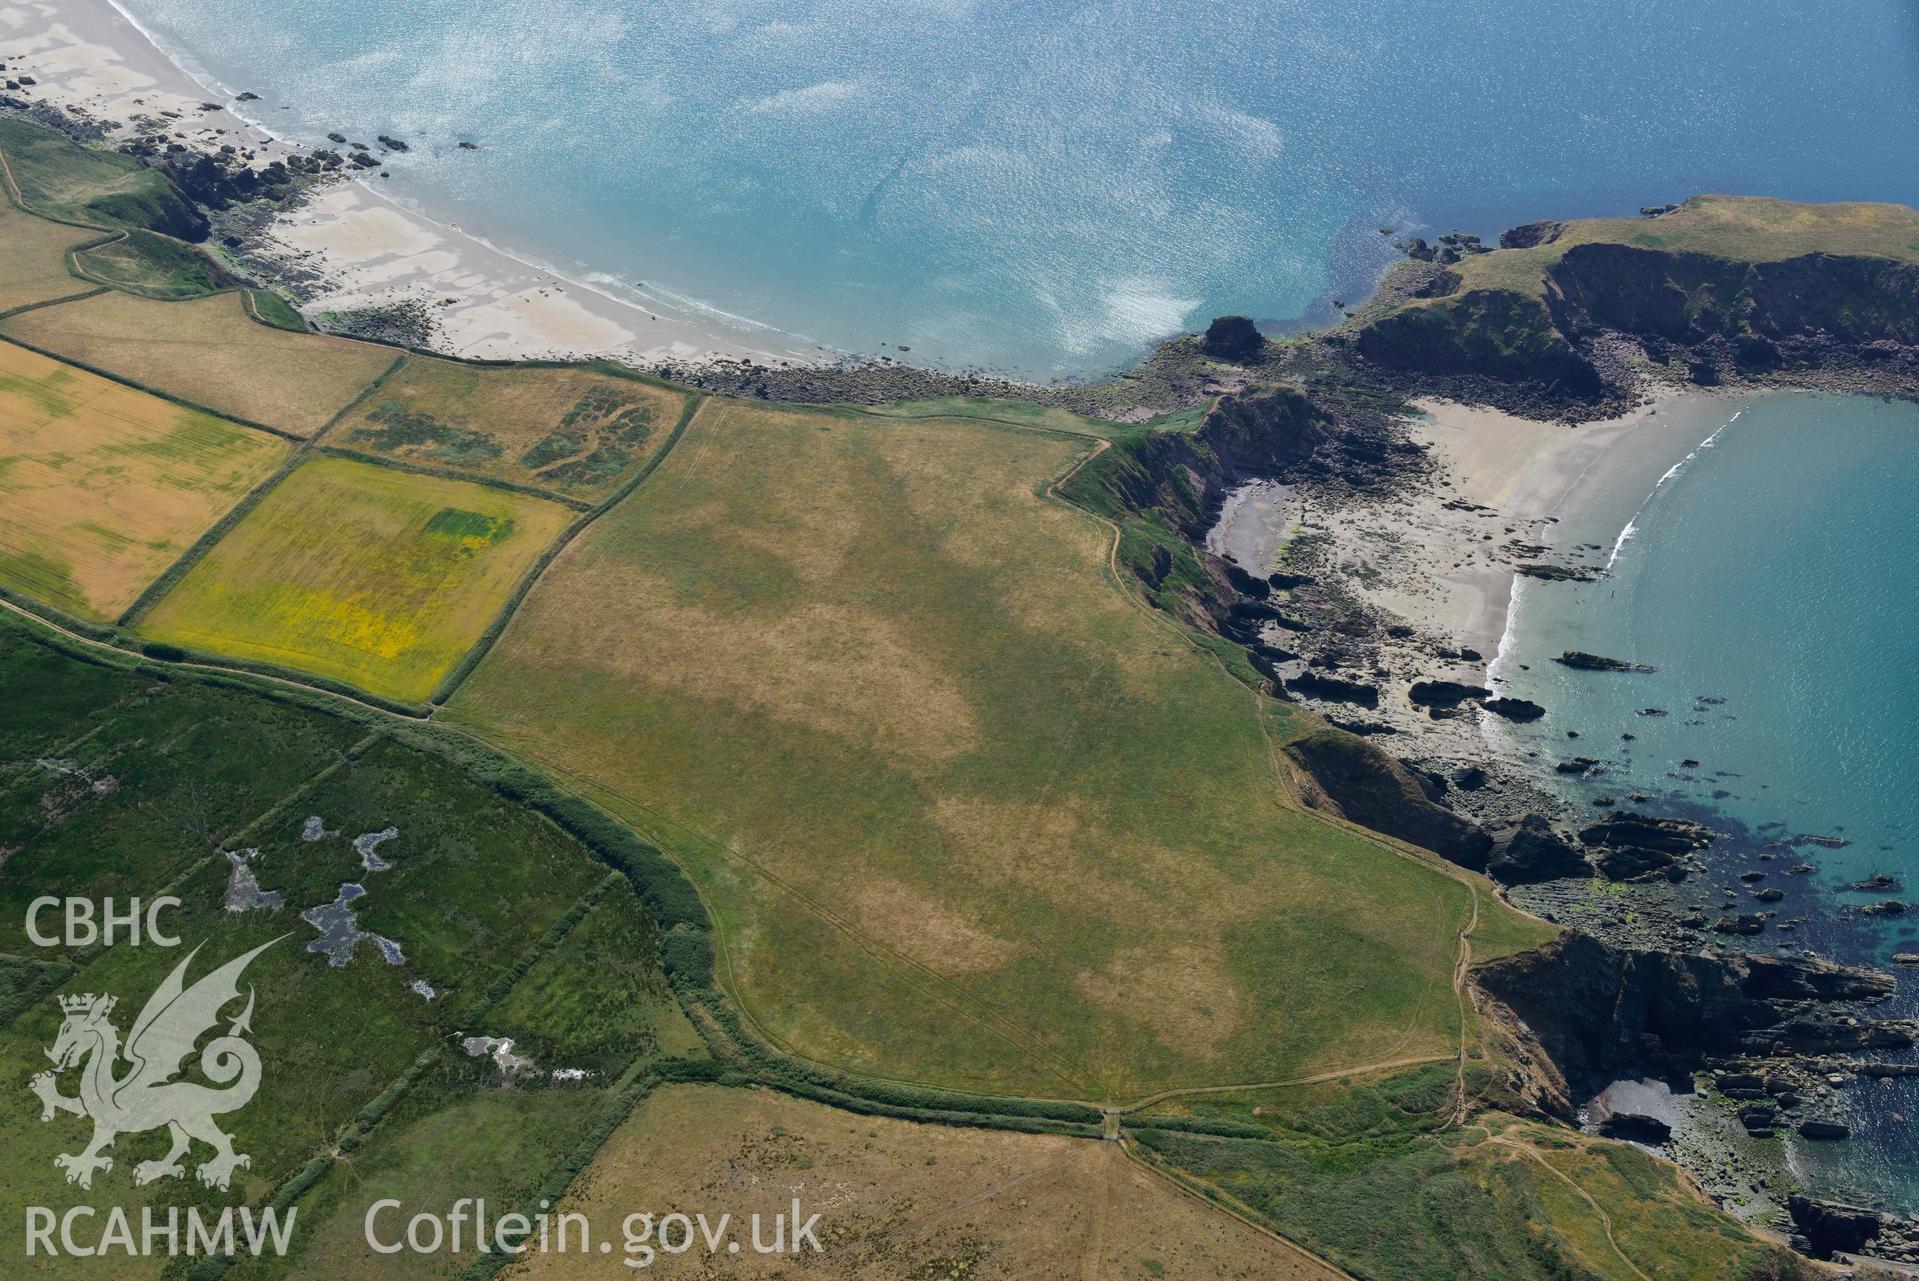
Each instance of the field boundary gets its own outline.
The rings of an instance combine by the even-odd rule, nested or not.
[[[579,512],[590,512],[595,505],[588,501],[502,478],[438,467],[407,458],[367,453],[349,447],[316,441],[314,447],[316,453],[421,476],[451,480],[484,486],[554,503]]]
[[[115,621],[115,626],[131,629],[228,533],[249,514],[303,462],[307,450],[302,447],[293,450],[277,469],[236,502],[224,515],[204,532],[136,598]]]
[[[189,410],[294,442],[305,442],[311,438],[209,407],[79,360],[71,358],[9,333],[0,332],[1,341]],[[122,291],[114,287],[104,286],[84,294],[19,308],[0,316],[0,324],[25,313]]]
[[[709,397],[689,392],[680,414],[669,434],[635,473],[597,504],[587,508],[559,535],[533,563],[500,608],[499,612],[427,701],[433,708],[443,707],[489,653],[525,599],[547,569],[588,527],[644,484],[671,453]]]
[[[403,369],[411,358],[405,351],[399,353],[389,365],[343,405],[306,439],[313,445],[319,445],[334,428],[375,393],[390,379]],[[268,324],[263,320],[258,323]]]

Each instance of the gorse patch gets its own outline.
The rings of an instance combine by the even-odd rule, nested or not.
[[[354,428],[347,437],[350,442],[365,443],[380,451],[421,455],[451,464],[474,465],[499,458],[502,452],[499,445],[482,433],[445,423],[429,414],[410,409],[400,401],[386,400],[367,414],[368,419],[378,426]]]

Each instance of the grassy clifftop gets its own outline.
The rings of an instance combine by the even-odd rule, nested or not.
[[[1490,288],[1540,298],[1548,293],[1554,268],[1575,248],[1586,245],[1613,245],[1671,254],[1698,254],[1745,262],[1774,262],[1809,254],[1874,257],[1919,264],[1919,211],[1900,205],[1853,202],[1809,205],[1767,197],[1697,196],[1669,212],[1650,218],[1589,219],[1529,224],[1519,231],[1548,237],[1537,244],[1520,245],[1531,236],[1508,233],[1499,251],[1466,257],[1453,267],[1463,292]]]
[[[1654,360],[1682,357],[1694,380],[1714,383],[1725,373],[1760,374],[1787,367],[1816,368],[1866,361],[1891,367],[1911,364],[1910,351],[1861,351],[1872,344],[1919,345],[1919,212],[1903,206],[1855,203],[1808,205],[1764,198],[1701,196],[1654,217],[1533,223],[1506,233],[1498,250],[1469,254],[1446,268],[1419,296],[1391,306],[1358,327],[1354,345],[1373,364],[1434,375],[1461,375],[1535,387],[1549,398],[1600,401],[1621,389],[1592,344],[1608,332],[1642,341]]]
[[[58,219],[110,228],[149,229],[195,243],[206,238],[207,221],[165,176],[131,158],[101,149],[86,147],[52,131],[18,120],[0,118],[0,150],[4,153],[12,183],[32,210]]]

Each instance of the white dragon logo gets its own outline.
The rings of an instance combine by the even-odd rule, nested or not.
[[[243,1108],[257,1092],[261,1074],[260,1056],[242,1036],[249,1032],[255,997],[249,987],[246,1006],[224,1035],[211,1040],[199,1054],[199,1071],[219,1088],[175,1079],[200,1037],[218,1022],[221,1009],[239,996],[238,980],[245,967],[277,938],[212,971],[187,988],[182,980],[199,947],[180,962],[150,997],[135,1020],[123,1050],[110,1018],[116,998],[89,994],[61,997],[64,1019],[54,1045],[45,1052],[56,1068],[36,1075],[29,1085],[43,1103],[42,1121],[53,1120],[56,1110],[90,1118],[95,1126],[91,1142],[79,1153],[54,1157],[69,1182],[90,1189],[94,1172],[111,1170],[113,1159],[102,1153],[118,1136],[167,1127],[172,1147],[163,1159],[140,1162],[133,1171],[136,1184],[185,1175],[180,1161],[196,1138],[214,1148],[214,1156],[195,1169],[200,1183],[226,1190],[235,1168],[251,1166],[250,1156],[234,1152],[231,1138],[214,1123],[214,1117]],[[56,1075],[84,1062],[76,1098],[59,1094]],[[117,1078],[113,1071],[123,1053],[132,1070]]]

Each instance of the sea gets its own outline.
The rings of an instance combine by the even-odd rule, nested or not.
[[[1679,894],[1715,918],[1728,913],[1778,912],[1763,934],[1741,943],[1790,954],[1806,947],[1843,961],[1899,972],[1900,994],[1880,1015],[1919,1016],[1919,975],[1891,958],[1919,952],[1919,448],[1919,404],[1860,396],[1794,393],[1727,399],[1726,411],[1652,489],[1611,515],[1574,516],[1552,538],[1608,569],[1592,584],[1519,580],[1505,642],[1490,674],[1501,692],[1536,700],[1548,713],[1526,727],[1488,720],[1486,730],[1544,767],[1583,757],[1599,763],[1590,777],[1559,780],[1578,800],[1607,800],[1618,809],[1691,817],[1727,834],[1707,855],[1712,870]],[[1861,1081],[1841,1094],[1838,1111],[1860,1134],[1845,1145],[1773,1139],[1797,1178],[1829,1194],[1919,1209],[1919,1086]],[[1652,672],[1577,671],[1553,660],[1570,649],[1649,666]],[[1858,908],[1890,899],[1914,904],[1906,915],[1861,914]],[[1878,873],[1896,878],[1890,889],[1850,889]],[[1757,902],[1752,892],[1770,886],[1786,893],[1778,903]]]
[[[636,289],[771,328],[831,351],[1050,380],[1096,377],[1133,363],[1157,340],[1226,313],[1250,314],[1276,333],[1365,297],[1398,236],[1497,231],[1532,218],[1619,214],[1705,192],[1912,201],[1919,186],[1919,9],[1904,0],[1791,0],[1539,0],[1521,7],[1498,0],[886,0],[120,0],[124,11],[212,87],[259,94],[240,109],[278,134],[320,145],[332,130],[363,141],[385,132],[412,145],[379,188],[520,257],[611,293]]]

